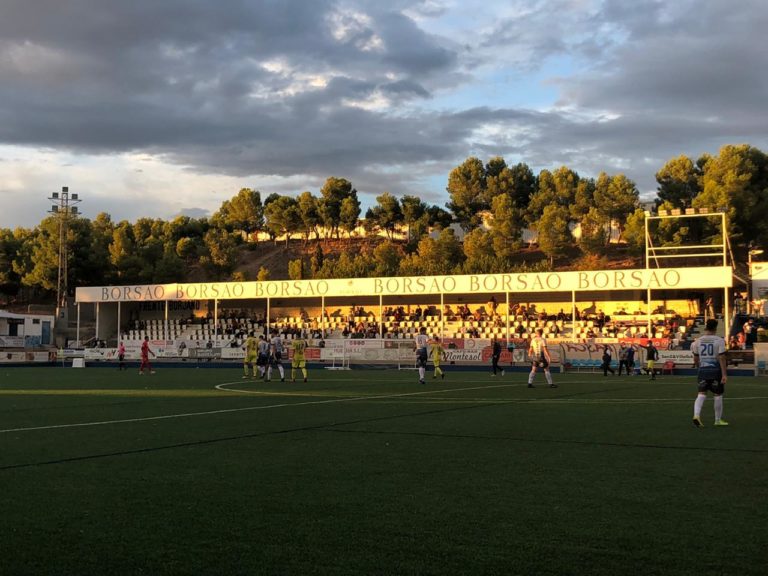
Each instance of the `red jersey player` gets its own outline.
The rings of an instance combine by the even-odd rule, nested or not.
[[[155,353],[149,348],[149,337],[146,335],[141,347],[141,362],[139,372],[140,375],[143,375],[145,367],[149,370],[150,374],[154,374],[155,372],[151,367],[149,360],[149,353],[154,357],[156,357]]]

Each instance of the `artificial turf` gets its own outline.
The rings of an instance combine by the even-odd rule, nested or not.
[[[535,389],[527,389],[522,372],[492,379],[487,372],[454,372],[420,387],[414,371],[311,371],[309,383],[245,381],[237,369],[161,369],[151,376],[105,368],[0,368],[0,492],[3,503],[0,574],[564,574],[763,575],[768,557],[768,445],[765,432],[768,407],[768,379],[732,378],[727,387],[724,418],[732,423],[728,428],[713,428],[711,398],[704,408],[705,429],[691,425],[695,384],[692,377],[666,377],[652,382],[640,377],[606,377],[599,374],[554,374],[560,388],[548,389],[540,375]]]

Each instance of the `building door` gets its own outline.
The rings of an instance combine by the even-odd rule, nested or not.
[[[41,345],[49,345],[51,342],[51,325],[50,321],[43,321],[42,326]]]

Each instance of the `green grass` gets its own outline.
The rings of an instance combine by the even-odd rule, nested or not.
[[[0,369],[0,492],[3,505],[0,574],[417,574],[764,575],[768,537],[768,445],[766,441],[767,379],[731,378],[724,407],[729,428],[714,428],[712,400],[704,406],[704,430],[690,425],[695,387],[692,377],[638,378],[554,374],[561,388],[526,388],[522,372],[493,379],[485,372],[449,372],[447,378],[418,385],[414,371],[312,371],[309,384],[243,381],[235,369],[161,369],[153,377],[107,369]],[[214,387],[229,382],[228,392]]]

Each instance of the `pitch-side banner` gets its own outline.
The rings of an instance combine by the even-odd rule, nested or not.
[[[226,282],[90,287],[81,287],[76,290],[76,302],[124,302],[252,299],[275,298],[316,298],[324,296],[368,296],[493,293],[504,292],[525,293],[620,290],[698,289],[732,287],[732,272],[730,267],[708,267],[644,269],[560,272],[463,275],[311,280],[298,280],[251,282]]]

